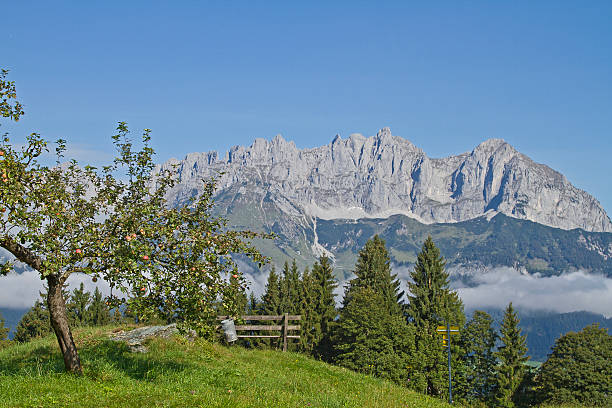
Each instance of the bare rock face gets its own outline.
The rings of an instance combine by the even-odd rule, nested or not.
[[[612,232],[612,223],[597,200],[587,193],[573,186],[564,176],[544,165],[536,163],[501,139],[487,140],[468,153],[441,159],[431,159],[420,149],[401,137],[393,136],[388,128],[383,128],[372,138],[353,133],[347,140],[337,137],[327,146],[301,150],[278,135],[272,141],[257,138],[250,147],[235,146],[221,159],[216,152],[188,154],[182,161],[172,160],[162,166],[177,165],[180,175],[180,182],[171,193],[174,202],[181,202],[199,191],[202,178],[218,176],[218,196],[231,197],[227,202],[243,201],[263,212],[266,205],[296,219],[336,219],[385,218],[394,214],[404,214],[426,223],[440,223],[457,222],[498,213],[563,229],[581,228],[587,231]]]

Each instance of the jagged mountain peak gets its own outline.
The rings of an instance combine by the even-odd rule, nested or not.
[[[581,228],[590,231],[612,231],[612,223],[599,203],[590,195],[572,185],[564,176],[544,165],[536,163],[502,139],[489,139],[478,145],[469,153],[433,160],[407,139],[392,135],[391,130],[385,126],[373,136],[368,137],[355,133],[344,139],[338,134],[328,145],[307,149],[298,149],[295,144],[278,135],[271,140],[257,139],[249,147],[233,146],[221,161],[215,152],[188,155],[181,165],[181,184],[174,190],[178,198],[192,192],[202,178],[224,172],[220,180],[220,194],[227,196],[238,193],[243,200],[246,194],[263,209],[263,199],[272,202],[284,213],[326,219],[387,217],[393,214],[404,214],[426,223],[466,221],[486,214],[499,213],[564,229]]]

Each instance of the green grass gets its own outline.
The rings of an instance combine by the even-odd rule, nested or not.
[[[54,337],[36,340],[30,343],[13,345],[0,351],[0,407],[435,407],[448,406],[441,401],[417,394],[391,383],[320,362],[296,353],[286,353],[270,350],[253,350],[215,345],[198,340],[190,342],[178,336],[170,340],[154,340],[149,343],[150,352],[146,354],[131,354],[125,345],[107,340],[111,327],[76,330],[75,337],[84,369],[84,377],[79,377],[63,373],[63,363]]]

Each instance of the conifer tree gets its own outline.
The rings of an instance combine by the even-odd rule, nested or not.
[[[258,300],[253,291],[251,291],[249,295],[247,311],[247,315],[256,315],[260,314],[261,303]]]
[[[280,281],[279,276],[274,265],[272,265],[268,277],[266,286],[266,290],[262,298],[263,307],[263,311],[265,315],[279,315],[281,307],[280,288]]]
[[[280,285],[281,311],[280,309],[281,314],[287,313],[292,314],[296,314],[300,306],[299,291],[300,293],[300,277],[295,258],[291,265],[286,261],[283,268],[283,274]]]
[[[413,364],[412,359],[414,348],[414,329],[406,324],[405,319],[399,314],[390,314],[388,308],[388,300],[383,293],[376,291],[373,287],[354,287],[350,300],[341,310],[334,337],[334,363],[356,371],[388,379],[405,386],[409,380],[409,372],[408,367]]]
[[[464,352],[465,369],[463,386],[457,389],[458,393],[461,397],[469,402],[479,401],[486,404],[492,402],[495,380],[495,375],[496,359],[494,355],[494,351],[497,334],[492,326],[493,320],[490,315],[483,311],[476,310],[472,318],[466,325],[461,334],[461,341],[463,346]]]
[[[358,288],[368,287],[382,294],[387,311],[392,314],[402,314],[402,308],[400,301],[404,294],[400,289],[400,283],[396,275],[392,274],[390,264],[390,258],[386,249],[384,240],[376,235],[367,241],[364,247],[360,250],[354,272],[356,277],[350,281],[345,293],[344,302],[350,301],[353,291]]]
[[[34,305],[20,320],[15,330],[14,340],[20,342],[27,342],[34,338],[40,337],[49,334],[51,329],[49,313],[43,302],[37,300]]]
[[[316,337],[315,325],[318,319],[315,311],[316,301],[313,275],[306,267],[302,274],[299,287],[300,291],[299,293],[300,303],[298,312],[301,316],[300,345],[300,350],[311,354],[315,345],[315,335]]]
[[[88,313],[88,308],[91,298],[91,294],[84,289],[84,285],[81,281],[79,288],[74,289],[70,297],[70,300],[67,307],[71,321],[75,326],[85,326],[90,324],[90,321]]]
[[[331,341],[332,327],[337,314],[334,292],[338,285],[338,283],[333,274],[333,270],[329,260],[326,256],[321,256],[318,262],[313,265],[312,274],[312,280],[314,303],[314,312],[315,320],[313,323],[313,350],[316,356],[326,360],[330,358],[332,353],[332,346]]]
[[[87,310],[88,318],[88,324],[95,326],[99,326],[108,324],[111,322],[111,318],[110,311],[99,289],[96,286],[94,293],[91,298],[91,302]]]
[[[448,377],[447,350],[443,347],[441,338],[436,332],[436,326],[449,324],[462,327],[465,321],[463,305],[456,292],[451,291],[449,287],[449,277],[444,268],[446,263],[432,239],[428,237],[418,255],[414,269],[410,275],[412,282],[408,282],[409,291],[407,313],[409,322],[413,324],[416,330],[415,345],[417,355],[411,387],[428,395],[445,396],[448,389]],[[452,337],[451,346],[453,371],[461,371],[461,362],[458,357],[462,355],[461,347]]]
[[[280,315],[282,306],[281,301],[281,297],[282,281],[277,272],[274,264],[272,264],[266,285],[266,290],[262,298],[262,309],[264,315]],[[271,344],[271,339],[266,339],[261,342],[257,342],[254,344]],[[276,333],[274,332],[261,332],[262,335],[266,334],[271,335]],[[273,322],[263,323],[264,324],[273,324]]]
[[[512,305],[511,301],[505,311],[500,330],[502,344],[494,354],[500,362],[496,367],[496,392],[494,405],[500,407],[514,407],[516,399],[516,392],[523,379],[526,369],[524,363],[528,360],[526,342],[526,335],[522,335],[519,325],[520,320]]]
[[[360,252],[355,271],[356,277],[349,282],[345,295],[337,324],[333,324],[334,330],[332,339],[333,347],[333,355],[332,360],[339,364],[357,371],[371,373],[404,384],[409,374],[408,365],[414,349],[414,332],[408,327],[398,300],[401,296],[396,276],[391,274],[390,260],[383,240],[376,236],[367,242]]]
[[[5,321],[1,313],[0,314],[0,349],[8,340],[8,335],[10,331],[10,329],[6,327],[5,326]]]

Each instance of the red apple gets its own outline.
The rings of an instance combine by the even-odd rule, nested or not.
[[[231,276],[234,278],[238,278],[238,275],[234,274]]]
[[[143,260],[149,260],[149,256],[148,255],[144,255],[143,258]]]
[[[82,252],[81,249],[76,249],[75,253],[76,252],[78,254],[80,254]]]

